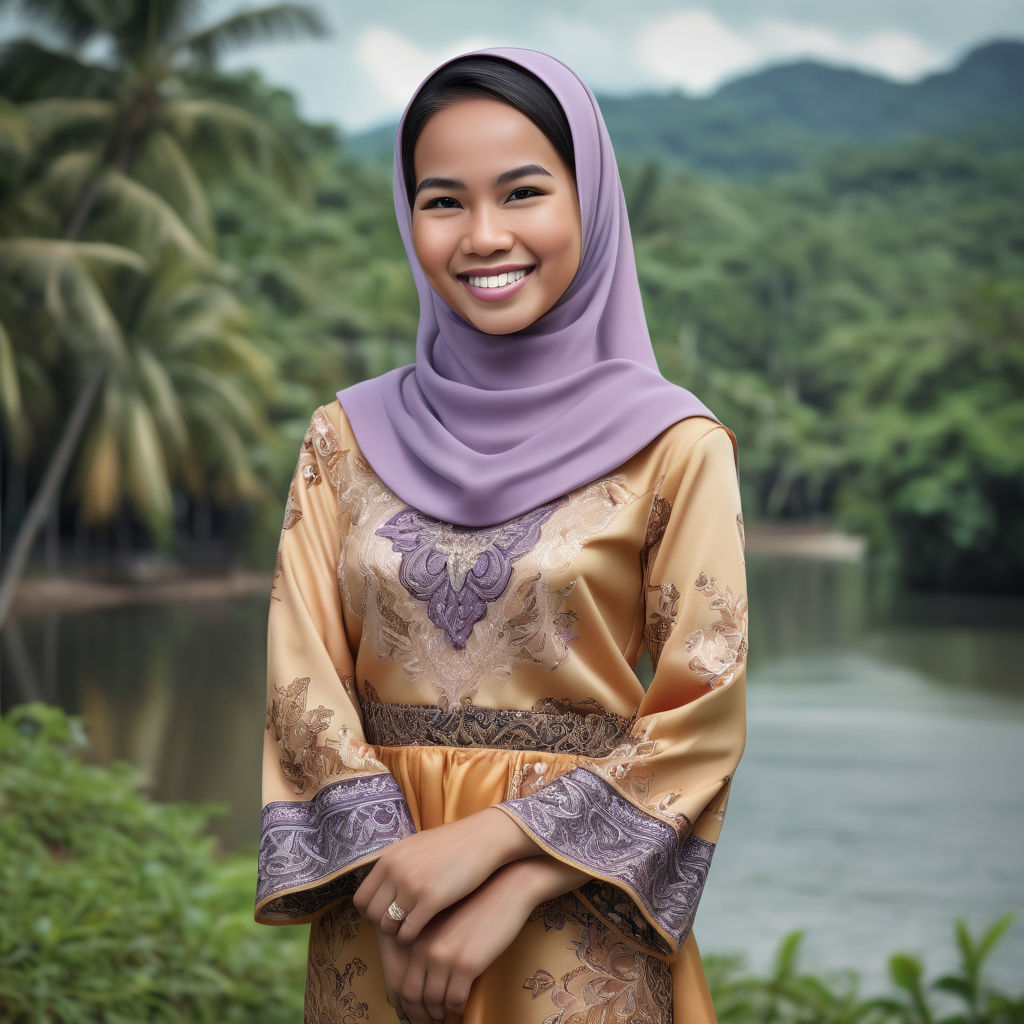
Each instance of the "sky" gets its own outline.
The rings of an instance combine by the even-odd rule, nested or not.
[[[316,120],[333,121],[350,133],[395,120],[418,84],[443,59],[480,46],[511,45],[543,50],[563,59],[598,93],[621,94],[644,89],[679,89],[691,95],[706,95],[728,79],[777,63],[807,57],[872,71],[906,82],[951,67],[970,48],[995,38],[1024,39],[1024,3],[1019,0],[836,0],[722,0],[703,6],[660,0],[517,0],[511,3],[450,0],[321,0],[316,5],[331,25],[330,37],[312,42],[286,41],[247,47],[226,55],[221,63],[228,69],[256,66],[272,81],[296,92],[303,115]],[[202,23],[269,0],[207,0]],[[12,20],[0,20],[0,38],[12,35]]]

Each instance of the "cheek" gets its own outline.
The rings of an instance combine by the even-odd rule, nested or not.
[[[556,216],[549,218],[545,224],[543,246],[545,255],[550,259],[556,260],[563,273],[571,263],[571,276],[578,269],[582,249],[581,232],[577,215],[575,209],[569,208],[562,211]]]
[[[426,222],[417,225],[414,220],[412,237],[414,251],[425,274],[432,284],[445,272],[451,253],[445,238],[446,233],[435,223]]]

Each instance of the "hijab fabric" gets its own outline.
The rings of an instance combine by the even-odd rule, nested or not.
[[[509,335],[485,335],[454,312],[428,284],[413,250],[410,210],[401,159],[402,116],[396,140],[393,185],[396,216],[421,303],[415,362],[337,392],[361,450],[379,477],[402,501],[433,518],[473,528],[497,524],[554,499],[619,467],[674,422],[693,416],[715,418],[693,394],[660,376],[643,312],[624,197],[610,140],[593,93],[566,65],[548,55],[525,49],[502,48],[477,51],[471,56],[492,55],[518,64],[542,80],[560,101],[572,131],[583,236],[581,263],[572,283],[556,305],[526,329]]]

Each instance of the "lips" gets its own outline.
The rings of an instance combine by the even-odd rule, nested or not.
[[[471,296],[482,301],[493,302],[509,298],[523,288],[534,270],[535,266],[523,266],[502,266],[491,268],[475,268],[471,271],[457,275],[459,280]]]

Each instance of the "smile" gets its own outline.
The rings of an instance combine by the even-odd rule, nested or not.
[[[466,279],[470,285],[481,288],[492,288],[503,287],[514,282],[519,280],[527,274],[528,270],[524,268],[510,272],[486,277],[468,276]]]
[[[459,279],[472,297],[482,301],[495,302],[509,298],[524,287],[536,267],[530,266],[504,270],[499,273],[489,275],[475,274],[458,275]]]

